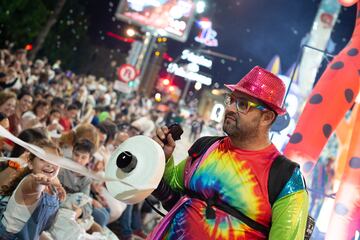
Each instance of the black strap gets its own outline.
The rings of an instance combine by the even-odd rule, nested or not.
[[[211,207],[214,206],[221,210],[238,219],[244,223],[248,226],[262,233],[266,236],[268,236],[269,232],[269,228],[255,221],[244,214],[240,211],[234,208],[227,204],[222,203],[217,201],[217,195],[212,198],[204,198],[202,195],[190,190],[186,189],[185,188],[185,192],[187,196],[191,198],[195,198],[203,201],[207,203],[206,212],[206,218],[209,219],[214,219],[216,215],[215,210]]]
[[[288,159],[284,155],[279,155],[274,161],[271,166],[268,179],[268,191],[269,201],[272,206],[283,188],[288,181],[291,177],[295,168],[299,167],[298,164]],[[200,159],[198,158],[207,151],[215,142],[224,138],[224,136],[218,137],[220,136],[206,136],[200,138],[196,141],[194,143],[188,151],[190,157],[193,165],[195,160]]]
[[[191,158],[192,163],[200,156],[206,152],[211,146],[213,144],[217,141],[222,139],[226,136],[220,136],[222,137],[216,136],[206,136],[200,138],[196,141],[193,144],[188,151],[188,153]]]
[[[284,187],[291,177],[294,171],[299,165],[296,163],[288,159],[284,156],[283,155],[279,155],[273,162],[270,169],[269,173],[268,182],[268,193],[269,201],[271,205],[272,206],[276,200],[276,199]]]
[[[149,205],[151,208],[153,210],[160,215],[160,216],[165,217],[166,214],[161,212],[159,209],[157,209],[146,197],[145,202],[145,203]]]
[[[269,173],[268,182],[268,193],[269,201],[272,206],[283,188],[291,177],[295,169],[300,166],[297,163],[293,162],[282,155],[279,155],[273,162],[270,169]],[[203,199],[199,194],[191,192],[186,189],[186,193],[189,197],[193,197],[204,201],[207,203],[206,214],[207,218],[211,219],[215,217],[215,213],[211,206],[215,206],[222,210],[239,219],[250,227],[263,233],[267,236],[270,229],[257,222],[248,217],[244,214],[238,210],[226,204],[222,203],[212,203],[215,202],[211,199]],[[211,136],[207,136],[198,139],[191,147],[188,152],[192,162],[191,164],[194,164],[195,160],[199,160],[201,155],[205,153],[209,148],[213,144],[217,141],[223,139],[224,137]]]
[[[165,210],[170,211],[172,207],[176,204],[181,197],[181,195],[180,193],[173,190],[171,188],[167,183],[166,184],[163,178],[160,182],[156,189],[152,192],[152,195],[159,200],[162,204],[162,205]]]
[[[294,170],[300,166],[280,154],[273,162],[269,173],[268,186],[268,192],[270,204],[272,206],[280,192],[291,177]],[[186,189],[185,190],[185,194],[191,198],[199,199],[206,202],[206,215],[207,219],[214,219],[216,216],[215,210],[211,207],[213,206],[237,218],[252,228],[262,233],[267,237],[269,233],[269,228],[253,220],[238,210],[226,204],[217,202],[218,199],[216,195],[214,198],[206,199],[199,194]],[[195,160],[199,160],[201,155],[205,153],[213,143],[224,138],[222,137],[211,136],[209,137],[203,137],[197,140],[188,151],[190,157],[193,165]],[[314,227],[314,221],[310,222],[311,218],[309,215],[308,220],[308,227],[309,231],[306,236],[309,238]],[[181,196],[176,196],[170,205],[169,208],[173,206],[180,197]]]

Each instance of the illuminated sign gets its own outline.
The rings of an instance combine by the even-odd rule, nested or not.
[[[195,37],[195,41],[210,47],[217,47],[218,45],[218,40],[216,39],[217,35],[217,32],[213,29],[212,28],[212,22],[207,19],[208,18],[203,18],[202,20],[198,21],[198,25],[200,26],[201,30],[197,36]]]
[[[172,64],[169,64],[167,71],[181,77],[183,77],[186,79],[198,82],[205,85],[211,85],[212,81],[212,79],[211,78],[204,75],[200,74],[196,72],[189,71],[189,69],[187,65],[183,66],[179,66],[179,65],[175,63],[170,63]]]
[[[181,59],[187,60],[191,62],[208,68],[211,69],[212,65],[212,60],[208,59],[205,57],[201,55],[198,55],[194,53],[189,50],[185,49],[182,53]]]
[[[195,5],[193,0],[122,0],[117,10],[116,16],[128,22],[137,24],[145,27],[154,33],[170,37],[177,40],[185,42],[187,39],[193,21],[195,10]]]
[[[214,105],[212,110],[211,112],[210,119],[217,122],[221,122],[222,121],[225,110],[225,109],[224,105],[218,103]]]

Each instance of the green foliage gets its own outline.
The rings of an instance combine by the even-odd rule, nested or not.
[[[40,55],[48,57],[51,63],[60,58],[62,62],[63,67],[75,69],[78,68],[80,63],[79,58],[88,59],[87,53],[89,54],[86,48],[89,47],[90,42],[87,36],[88,21],[88,17],[86,13],[86,3],[83,1],[67,1],[63,9],[57,22],[51,30],[47,37],[42,50],[40,51]]]
[[[6,41],[14,42],[14,48],[22,48],[25,44],[34,42],[38,33],[47,21],[50,11],[51,4],[44,4],[42,0],[1,0],[0,9],[0,47],[3,47]]]
[[[79,72],[96,74],[100,76],[111,75],[113,68],[110,69],[110,61],[116,61],[118,65],[124,62],[125,54],[121,52],[114,53],[108,46],[94,42],[90,35],[88,30],[92,3],[99,0],[67,0],[57,20],[46,37],[45,41],[36,58],[47,57],[51,63],[55,62],[58,58],[62,60],[62,68]],[[14,49],[22,48],[29,43],[34,43],[39,33],[46,24],[49,18],[57,5],[59,0],[0,0],[0,48],[5,46],[5,42],[9,41],[15,43]]]

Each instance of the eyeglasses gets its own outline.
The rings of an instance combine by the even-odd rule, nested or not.
[[[226,106],[229,106],[235,102],[236,104],[236,110],[241,113],[246,114],[247,114],[251,107],[254,108],[258,109],[261,111],[263,111],[267,109],[267,108],[261,105],[250,101],[250,100],[243,98],[235,98],[235,97],[231,95],[227,95],[224,102]]]

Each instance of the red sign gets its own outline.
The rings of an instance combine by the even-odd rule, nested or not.
[[[120,80],[127,83],[128,82],[132,81],[136,78],[137,74],[135,67],[129,64],[123,64],[123,65],[118,68],[117,67],[117,72],[119,80]]]

